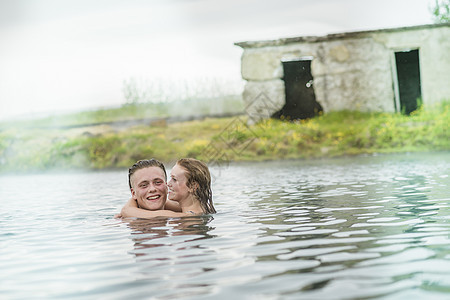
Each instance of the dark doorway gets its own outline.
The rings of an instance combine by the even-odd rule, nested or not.
[[[320,104],[316,100],[313,85],[313,78],[311,72],[311,60],[301,60],[297,61],[293,61],[283,62],[285,89],[285,95],[286,97],[285,104],[282,109],[274,114],[273,117],[291,119],[289,120],[298,119],[305,119],[314,117],[323,110]]]
[[[412,51],[396,52],[395,55],[399,94],[400,110],[401,112],[408,115],[412,112],[417,109],[420,104],[421,98],[421,83],[420,78],[419,55],[419,50],[410,50]]]

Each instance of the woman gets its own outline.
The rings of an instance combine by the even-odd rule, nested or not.
[[[161,216],[168,217],[178,217],[203,214],[211,214],[216,212],[212,201],[211,178],[209,170],[206,164],[198,160],[190,158],[184,158],[177,161],[171,172],[171,177],[167,185],[169,190],[168,197],[169,200],[177,202],[180,206],[181,212],[176,212],[169,210],[156,210],[152,211],[139,208],[135,200],[131,199],[122,209],[121,214],[122,217],[128,217],[149,218]]]

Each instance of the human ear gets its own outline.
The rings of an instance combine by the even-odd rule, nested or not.
[[[132,199],[137,200],[136,193],[132,187],[130,190],[131,191]]]

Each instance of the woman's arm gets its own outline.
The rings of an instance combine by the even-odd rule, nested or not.
[[[167,200],[165,204],[165,208],[166,210],[170,210],[176,212],[182,212],[181,207],[177,201],[169,200]]]
[[[132,198],[130,198],[123,208],[122,208],[121,212],[115,215],[114,214],[114,218],[121,218],[123,217],[122,212],[122,210],[123,210],[125,206],[134,207],[138,208],[137,201]]]
[[[166,217],[181,217],[186,215],[188,214],[177,212],[176,212],[169,210],[157,210],[153,211],[139,208],[138,209],[136,201],[134,199],[130,199],[122,209],[120,214],[122,218],[128,218],[132,217],[137,218],[152,218],[161,216]]]

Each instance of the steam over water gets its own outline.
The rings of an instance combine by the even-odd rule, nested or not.
[[[212,216],[166,219],[122,221],[112,218],[129,197],[126,171],[8,176],[0,176],[0,283],[0,299],[316,299],[444,299],[450,295],[450,152],[427,154],[394,155],[299,161],[230,164],[211,168],[214,179],[213,193],[218,213]]]

